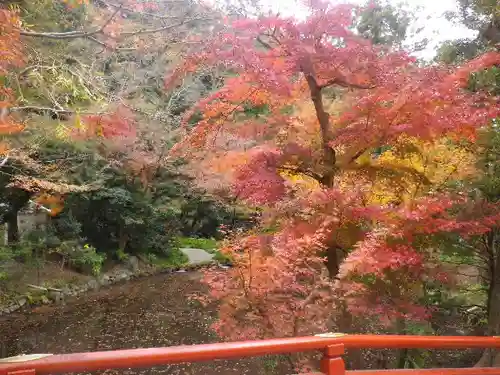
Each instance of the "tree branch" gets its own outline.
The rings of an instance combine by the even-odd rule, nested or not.
[[[264,41],[262,39],[259,35],[256,40],[264,47],[267,49],[271,50],[273,49],[271,45]]]
[[[366,152],[368,148],[363,148],[355,153],[354,155],[349,156],[346,158],[343,157],[345,156],[344,154],[342,158],[338,158],[339,166],[343,167],[344,166],[349,165],[355,161],[362,155]],[[343,159],[345,160],[340,160]]]
[[[21,106],[19,107],[12,107],[8,109],[12,112],[32,112],[41,114],[42,113],[50,113],[58,115],[59,114],[70,114],[74,113],[74,111],[65,109],[58,109],[49,107],[29,106]]]
[[[23,30],[19,33],[24,36],[54,39],[68,39],[85,38],[104,47],[120,51],[130,51],[137,50],[134,48],[118,48],[112,47],[96,38],[95,36],[103,33],[104,29],[115,16],[119,9],[117,9],[109,19],[98,29],[92,31],[84,32],[73,31],[69,32],[35,32]],[[208,18],[202,18],[201,17],[182,21],[174,24],[152,29],[143,29],[127,32],[123,32],[115,39],[119,39],[121,37],[128,38],[137,35],[156,33],[169,30],[195,21],[208,21],[212,19]]]
[[[363,85],[359,84],[349,83],[344,80],[340,79],[338,77],[325,82],[324,84],[318,85],[320,89],[334,85],[347,88],[368,89],[372,89],[376,87],[372,85]]]
[[[45,114],[49,113],[57,116],[66,114],[69,115],[77,113],[75,110],[67,109],[58,109],[49,107],[29,106],[21,106],[19,107],[10,107],[9,110],[11,112],[30,112],[40,114]],[[105,112],[78,112],[79,114],[87,114],[92,115],[101,114],[105,114]]]
[[[41,37],[55,39],[64,39],[85,38],[101,33],[102,33],[105,28],[113,19],[122,7],[118,7],[106,21],[102,26],[95,30],[86,32],[84,31],[57,32],[40,32],[21,30],[20,35],[24,36],[37,37]]]
[[[320,175],[310,170],[301,168],[300,166],[295,167],[287,166],[281,166],[277,169],[298,173],[300,173],[308,176],[319,182],[322,180],[323,176]]]
[[[202,18],[193,18],[188,20],[184,20],[175,24],[170,25],[153,29],[141,29],[136,31],[130,32],[123,32],[118,36],[123,36],[127,37],[144,34],[155,33],[165,31],[194,21],[208,21],[212,19]]]
[[[21,30],[19,34],[23,36],[36,37],[41,37],[53,39],[64,39],[83,38],[94,35],[100,32],[100,29],[86,32],[78,32],[74,31],[68,32],[40,32]]]
[[[145,12],[138,11],[131,8],[122,6],[119,4],[117,4],[110,2],[102,0],[98,0],[98,2],[102,4],[110,7],[117,8],[121,7],[122,10],[126,12],[140,15],[148,17],[166,20],[171,19],[177,19],[183,17],[181,16],[165,16],[160,14]]]
[[[136,48],[118,47],[114,47],[107,44],[99,40],[93,36],[88,36],[87,39],[98,44],[102,46],[106,49],[114,50],[115,51],[135,51],[138,49]]]
[[[402,166],[394,165],[388,165],[388,166],[372,164],[360,165],[346,165],[343,167],[347,170],[358,171],[379,171],[384,172],[399,173],[404,175],[408,175],[416,177],[420,182],[426,185],[431,185],[431,182],[427,176],[422,172],[420,172],[415,169],[411,167],[400,165]]]
[[[331,134],[330,115],[325,109],[323,101],[323,95],[322,90],[317,81],[314,65],[311,58],[305,57],[300,61],[300,70],[304,75],[309,88],[310,98],[314,105],[316,116],[320,126],[321,141],[323,150],[323,162],[322,164],[325,169],[322,180],[319,182],[328,187],[333,187],[335,174],[336,174],[336,152],[334,148],[330,147],[329,143],[331,138]]]
[[[113,47],[109,46],[105,43],[99,40],[93,36],[87,36],[87,40],[88,39],[106,48],[111,48]]]
[[[41,69],[48,69],[53,70],[51,69],[56,69],[56,66],[52,65],[47,65],[35,64],[37,65],[32,65],[25,68],[18,73],[18,77],[21,77],[27,73],[32,70]]]
[[[476,263],[472,262],[457,262],[450,260],[445,260],[442,262],[459,266],[463,266],[465,265],[475,267],[484,271],[488,272],[488,269],[485,267]]]

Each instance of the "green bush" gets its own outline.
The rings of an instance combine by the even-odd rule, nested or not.
[[[123,249],[118,249],[116,253],[116,255],[119,261],[126,261],[129,257],[130,256],[126,253],[125,253]]]
[[[99,254],[94,247],[87,244],[82,246],[77,240],[73,240],[71,241],[64,241],[55,249],[51,250],[51,253],[57,253],[63,258],[62,267],[66,263],[80,271],[85,273],[89,273],[93,275],[98,275],[101,271],[103,263],[106,258],[105,254]]]
[[[83,269],[90,268],[92,274],[96,276],[100,274],[102,267],[103,263],[106,258],[105,254],[98,254],[95,248],[87,244],[84,245],[84,246],[75,250],[72,254],[70,258],[70,262],[76,266]]]
[[[71,257],[71,262],[78,267],[90,267],[92,275],[96,276],[101,273],[102,265],[107,256],[103,254],[98,254],[95,247],[85,244],[81,250],[74,253],[72,259]]]
[[[147,259],[154,265],[160,268],[164,269],[181,267],[187,264],[188,260],[187,256],[181,251],[178,248],[174,247],[167,253],[163,255],[159,255],[151,253],[146,255]]]
[[[29,241],[22,241],[18,243],[11,246],[11,250],[13,255],[13,258],[20,262],[25,263],[32,262],[34,258],[33,256],[34,252],[38,247],[36,243],[33,243]]]
[[[3,262],[12,259],[14,255],[13,254],[12,249],[9,247],[4,246],[0,246],[0,262]]]

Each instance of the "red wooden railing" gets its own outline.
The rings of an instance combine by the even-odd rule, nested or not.
[[[500,348],[500,337],[428,336],[364,335],[327,334],[318,336],[224,343],[158,348],[121,350],[111,351],[50,355],[36,359],[19,357],[0,360],[0,375],[33,375],[126,368],[140,368],[171,364],[237,358],[318,350],[322,350],[324,354],[321,364],[321,374],[334,375],[484,375],[500,375],[500,368],[474,368],[411,370],[389,370],[345,371],[344,361],[341,357],[344,353],[344,349],[365,349],[369,348],[380,349],[416,348],[439,349]]]

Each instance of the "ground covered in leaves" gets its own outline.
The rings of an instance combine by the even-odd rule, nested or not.
[[[217,342],[221,340],[213,334],[209,327],[216,314],[214,308],[204,308],[195,301],[191,301],[186,296],[203,290],[203,285],[199,282],[200,274],[195,272],[159,275],[130,282],[80,296],[68,301],[62,306],[44,306],[5,317],[0,317],[1,351],[2,356],[11,356],[23,353],[65,353],[117,349],[154,347]],[[198,374],[208,375],[219,374],[286,374],[285,365],[274,358],[260,358],[166,366],[152,369],[105,371],[106,374]]]

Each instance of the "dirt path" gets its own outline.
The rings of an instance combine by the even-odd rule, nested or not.
[[[195,272],[155,276],[119,285],[103,290],[86,294],[67,301],[66,306],[42,306],[30,312],[15,314],[0,319],[1,356],[10,356],[22,353],[68,353],[75,352],[146,347],[153,347],[214,342],[220,341],[211,331],[209,327],[215,316],[215,310],[203,308],[196,302],[188,300],[187,295],[204,289],[199,280],[200,274]],[[269,359],[250,359],[246,360],[200,363],[141,370],[106,371],[106,374],[196,374],[210,375],[279,374],[287,373],[276,369],[270,371]]]

